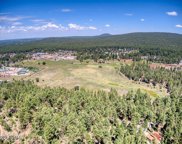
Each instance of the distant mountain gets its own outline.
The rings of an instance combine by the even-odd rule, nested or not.
[[[112,35],[108,33],[103,33],[105,34],[98,35],[101,37],[110,36]]]
[[[151,32],[140,33],[142,32],[138,33],[130,33],[126,34],[118,35],[103,34],[98,36],[90,36],[60,37],[44,38],[40,39],[16,40],[11,41],[13,40],[0,41],[0,52],[22,52],[31,51],[50,50],[67,49],[78,50],[83,48],[112,47],[123,47],[140,48],[151,49],[149,48],[164,49],[175,49],[182,50],[182,35],[180,34],[171,33]]]
[[[15,44],[22,44],[28,42],[37,41],[35,40],[39,40],[42,38],[30,38],[28,39],[18,39],[4,40],[0,40],[0,46],[4,45]]]

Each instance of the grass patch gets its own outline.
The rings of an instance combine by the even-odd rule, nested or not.
[[[119,84],[115,83],[109,83],[109,85],[115,86],[119,86]]]
[[[36,67],[28,66],[30,67],[26,67],[27,69],[33,72],[38,72],[40,70]]]
[[[39,71],[29,76],[22,78],[24,77],[12,77],[17,80],[22,79],[27,80],[31,80],[35,81],[36,78],[39,78],[39,82],[35,83],[40,86],[45,86],[56,87],[54,86],[64,87],[70,89],[74,88],[76,86],[84,87],[84,88],[96,90],[104,90],[108,91],[112,88],[116,89],[121,95],[127,91],[133,90],[134,91],[141,89],[145,92],[154,97],[166,95],[164,93],[159,91],[156,89],[148,87],[147,84],[142,83],[140,84],[130,80],[123,75],[120,75],[117,71],[116,67],[119,68],[120,64],[120,62],[116,61],[110,61],[106,63],[102,64],[102,68],[97,68],[101,65],[92,61],[89,61],[89,63],[84,62],[82,63],[76,60],[72,60],[52,61],[45,60],[46,64],[47,65],[42,65],[43,61],[37,60],[39,61],[24,61],[23,64],[24,67],[32,67],[39,70]]]
[[[2,125],[6,131],[9,131],[7,132],[11,131],[11,127],[7,124],[7,122],[0,117],[0,125]]]
[[[149,90],[143,89],[143,91],[147,93],[149,95],[154,97],[158,97],[159,95],[155,92],[151,90]]]

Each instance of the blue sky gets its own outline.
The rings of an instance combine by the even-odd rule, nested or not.
[[[32,38],[33,37],[56,37],[69,36],[98,35],[103,33],[120,34],[134,32],[169,32],[178,33],[182,34],[182,0],[0,0],[0,39]]]

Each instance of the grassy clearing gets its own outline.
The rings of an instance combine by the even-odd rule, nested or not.
[[[150,95],[154,97],[157,97],[158,96],[157,93],[151,90],[142,89],[144,90],[143,91]]]
[[[93,61],[89,61],[89,63],[81,63],[78,61],[68,61],[64,60],[66,61],[45,61],[47,65],[42,65],[42,61],[25,61],[21,64],[24,66],[31,66],[39,69],[39,71],[29,76],[25,77],[14,77],[14,79],[22,79],[26,80],[30,79],[31,80],[36,81],[36,78],[39,78],[39,82],[36,82],[37,85],[42,86],[48,86],[53,87],[57,86],[69,88],[73,88],[76,86],[84,87],[90,89],[103,90],[108,91],[112,88],[114,88],[121,94],[126,94],[128,91],[133,90],[141,89],[142,91],[147,93],[151,95],[152,96],[162,96],[167,94],[163,91],[161,92],[159,88],[154,88],[143,83],[139,84],[135,82],[130,80],[124,76],[123,75],[119,75],[116,69],[121,64],[117,61],[111,61],[108,63],[102,64],[94,63]],[[98,68],[101,64],[102,68]]]

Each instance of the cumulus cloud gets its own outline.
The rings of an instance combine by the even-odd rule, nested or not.
[[[42,26],[43,29],[52,28],[54,28],[58,29],[59,27],[59,26],[53,23],[49,23],[47,24]]]
[[[141,17],[140,21],[143,22],[146,20],[142,18]]]
[[[73,10],[66,8],[60,10],[63,12],[71,12]]]
[[[64,26],[60,24],[56,24],[51,22],[41,25],[27,26],[20,25],[22,24],[17,22],[15,23],[13,24],[15,25],[9,26],[0,26],[0,33],[10,33],[19,31],[23,32],[38,31],[56,31],[54,30],[59,31],[68,31],[72,29],[77,30],[96,30],[97,28],[93,26],[82,26],[75,24],[71,24],[73,23],[68,24],[68,27],[64,27]]]
[[[70,23],[69,25],[68,23],[68,27],[71,29],[78,30],[96,30],[97,28],[93,26],[87,26],[89,27],[83,26],[81,26],[77,24]]]
[[[89,26],[88,29],[92,30],[96,30],[97,28],[93,26]]]
[[[68,29],[60,24],[59,25],[49,22],[49,23],[39,26],[30,26],[27,28],[34,30],[40,31],[51,30],[57,30],[64,31]]]
[[[178,24],[175,26],[178,28],[182,28],[182,25]]]
[[[71,29],[82,30],[85,28],[81,26],[76,24],[71,23],[69,25],[68,23],[68,27]]]
[[[166,12],[167,15],[172,16],[177,16],[179,14],[175,11],[170,11],[172,12]]]
[[[59,25],[57,25],[53,23],[47,23],[47,24],[39,26],[23,26],[24,29],[29,30],[41,31],[48,30],[53,30],[57,29],[61,30]]]
[[[106,24],[105,27],[110,27],[110,24]]]
[[[23,31],[25,32],[30,31],[38,31],[53,30],[57,30],[64,31],[68,29],[68,28],[65,27],[60,24],[59,25],[52,23],[48,23],[43,25],[37,26],[21,26],[15,25],[7,27],[4,26],[4,27],[1,26],[0,32],[8,33],[12,32]]]

